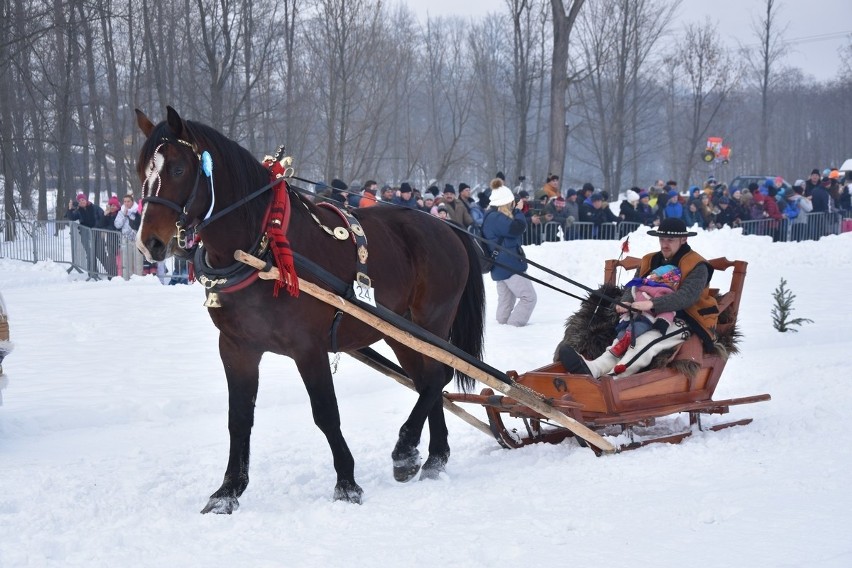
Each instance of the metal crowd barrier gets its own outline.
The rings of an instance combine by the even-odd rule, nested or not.
[[[804,216],[808,220],[804,223],[788,219],[776,220],[767,218],[755,220],[742,221],[741,225],[744,235],[770,236],[774,241],[781,242],[811,240],[818,240],[824,236],[836,234],[840,234],[842,230],[843,214],[838,211],[833,212],[825,212],[809,213]]]
[[[555,222],[547,222],[549,223],[532,224],[528,224],[526,232],[523,235],[523,245],[539,245],[543,242],[557,242],[561,240],[561,227],[559,223]]]
[[[69,235],[71,221],[17,221],[0,220],[0,258],[7,258],[35,263],[42,260],[53,260],[54,262],[71,264],[70,243]]]
[[[523,245],[537,245],[543,242],[556,242],[562,240],[619,240],[627,235],[640,228],[642,224],[634,222],[606,223],[599,225],[589,222],[573,222],[564,226],[556,222],[549,222],[541,225],[529,225],[523,237]]]
[[[190,268],[187,262],[172,258],[160,263],[147,264],[133,242],[123,238],[121,232],[102,229],[94,229],[80,225],[78,221],[14,221],[0,220],[0,257],[35,263],[46,260],[69,265],[68,272],[75,271],[87,275],[87,279],[98,279],[120,277],[128,279],[133,275],[156,274],[164,284],[177,283],[188,283]]]

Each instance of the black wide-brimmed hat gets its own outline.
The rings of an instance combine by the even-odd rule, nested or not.
[[[697,232],[688,231],[685,223],[682,219],[670,217],[662,220],[658,228],[648,231],[648,235],[658,237],[673,238],[695,236]]]

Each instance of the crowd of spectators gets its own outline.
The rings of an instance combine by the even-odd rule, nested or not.
[[[93,204],[84,193],[78,193],[75,200],[70,200],[65,215],[65,219],[79,222],[79,247],[77,263],[91,274],[104,274],[111,278],[122,274],[121,240],[134,242],[141,222],[141,201],[137,203],[132,194],[125,195],[121,201],[116,195],[110,196],[103,209]],[[165,263],[144,261],[142,263],[142,274],[156,274],[162,283],[188,282],[186,277],[176,279],[168,277]],[[182,272],[188,270],[183,261]]]
[[[693,186],[683,193],[674,180],[658,180],[647,188],[633,187],[626,190],[617,206],[607,190],[596,189],[592,183],[585,183],[578,189],[561,187],[559,175],[548,174],[540,190],[527,191],[522,175],[513,191],[517,206],[527,223],[525,244],[540,244],[545,241],[570,240],[585,238],[616,238],[641,226],[656,227],[666,218],[681,218],[688,227],[711,230],[723,227],[742,227],[745,234],[768,234],[775,240],[795,240],[818,239],[826,233],[823,221],[812,223],[810,213],[852,212],[852,172],[841,173],[835,167],[822,170],[813,169],[807,179],[798,179],[789,187],[781,178],[764,178],[762,183],[752,182],[745,187],[731,187],[711,177],[701,187]],[[380,187],[374,179],[350,186],[340,179],[333,179],[329,185],[318,183],[315,188],[316,201],[327,200],[348,208],[363,208],[385,203],[421,210],[455,224],[475,234],[481,234],[483,219],[490,206],[491,187],[487,187],[474,194],[467,183],[431,185],[423,192],[408,182]],[[141,206],[129,194],[120,202],[117,196],[110,197],[103,210],[90,202],[85,194],[81,193],[69,203],[65,217],[95,231],[81,230],[82,248],[90,263],[100,262],[108,274],[116,274],[121,263],[118,248],[119,238],[133,241],[139,226]],[[164,279],[163,266],[151,264],[144,269]],[[505,176],[499,171],[495,177],[505,183]],[[623,231],[603,229],[623,227]]]
[[[730,187],[710,176],[702,186],[692,186],[682,192],[674,180],[658,180],[648,188],[632,187],[626,190],[617,204],[608,191],[595,188],[592,183],[585,183],[578,189],[561,187],[559,175],[549,174],[539,190],[526,189],[522,176],[513,192],[528,224],[526,244],[585,238],[616,238],[640,226],[656,227],[665,218],[681,218],[688,227],[712,230],[725,226],[743,228],[744,233],[770,235],[775,240],[792,240],[817,239],[825,233],[824,224],[809,223],[809,213],[830,213],[851,210],[852,172],[840,173],[836,168],[822,170],[814,169],[807,179],[801,179],[789,186],[780,178],[766,178],[743,187]],[[404,181],[397,187],[386,185],[380,189],[373,179],[360,186],[356,181],[351,188],[340,179],[334,179],[330,185],[317,184],[317,200],[329,200],[352,207],[363,207],[385,202],[418,209],[447,220],[476,234],[481,233],[482,220],[489,207],[490,188],[484,188],[474,195],[468,183],[431,185],[423,192]],[[505,176],[499,171],[496,177],[505,182]]]

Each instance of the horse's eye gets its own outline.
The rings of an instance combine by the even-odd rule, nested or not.
[[[184,168],[181,166],[174,166],[172,169],[172,177],[177,177],[181,176],[184,172]]]

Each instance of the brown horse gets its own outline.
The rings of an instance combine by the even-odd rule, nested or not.
[[[337,476],[333,499],[361,503],[362,490],[354,479],[354,460],[341,432],[339,412],[328,357],[330,351],[354,351],[384,338],[377,330],[346,315],[341,319],[335,308],[304,294],[274,293],[272,281],[246,277],[245,266],[234,261],[235,249],[261,253],[268,232],[263,222],[273,199],[263,188],[270,185],[270,171],[235,142],[207,126],[183,119],[169,106],[166,121],[155,125],[137,109],[137,123],[147,137],[136,165],[145,198],[136,244],[149,260],[159,261],[171,255],[187,256],[194,229],[201,244],[195,256],[196,268],[209,292],[219,288],[219,307],[209,307],[209,314],[219,332],[219,351],[228,384],[230,452],[222,486],[212,494],[202,512],[232,513],[248,483],[250,437],[258,388],[259,362],[265,351],[293,358],[309,395],[314,421],[327,438]],[[469,238],[434,217],[409,209],[383,205],[353,212],[368,241],[369,273],[378,303],[478,359],[482,352],[484,289],[477,256]],[[422,465],[421,479],[438,477],[450,455],[441,396],[454,371],[395,340],[385,338],[420,395],[401,431],[392,453],[395,479],[407,482],[421,469],[418,445],[427,418],[430,434],[428,457]],[[313,263],[341,281],[353,283],[356,273],[356,246],[350,238],[334,238],[344,224],[336,211],[315,205],[288,186],[286,196],[290,213],[285,235],[295,256]],[[311,272],[300,270],[299,277],[327,288],[331,285]],[[470,378],[456,374],[464,386]],[[231,288],[225,287],[229,281],[242,281]]]

